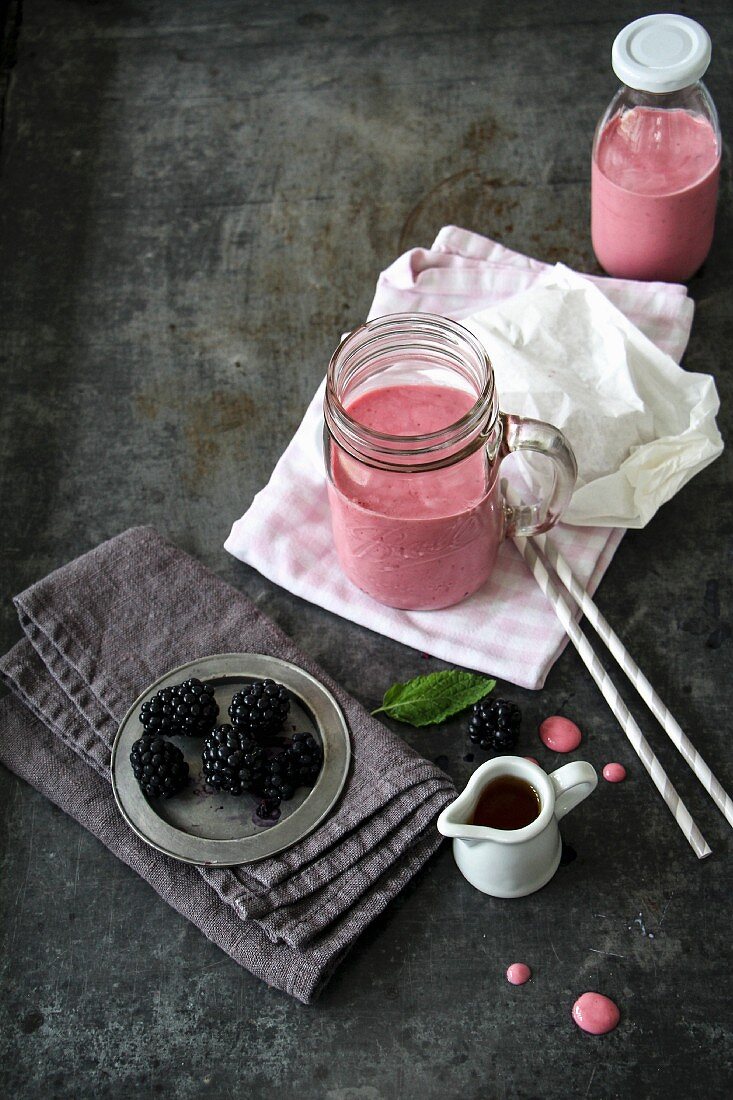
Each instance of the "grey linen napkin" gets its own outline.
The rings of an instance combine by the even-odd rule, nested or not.
[[[0,702],[0,760],[81,823],[210,938],[255,975],[306,1003],[312,1001],[355,939],[428,859],[440,842],[434,819],[456,793],[450,779],[380,724],[309,659],[247,599],[149,528],[134,528],[42,579],[14,600],[25,636],[0,662],[0,674],[15,695]],[[110,750],[118,725],[133,700],[152,681],[183,662],[214,652],[266,653],[294,663],[312,673],[333,693],[344,711],[351,734],[352,762],[345,789],[330,816],[311,834],[278,856],[232,868],[195,868],[162,855],[141,841],[128,827],[116,808],[110,784]]]

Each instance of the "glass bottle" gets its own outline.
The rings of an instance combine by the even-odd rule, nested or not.
[[[684,16],[661,14],[638,19],[622,30],[612,45],[612,66],[623,83],[597,125],[592,151],[591,232],[596,259],[610,276],[638,279],[680,282],[690,278],[703,263],[712,244],[721,155],[721,134],[715,106],[701,79],[709,64],[712,46],[706,31],[696,22]]]

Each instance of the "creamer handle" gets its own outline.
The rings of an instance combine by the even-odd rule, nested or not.
[[[569,812],[583,800],[590,795],[597,785],[598,779],[595,769],[589,763],[582,761],[574,761],[567,764],[550,774],[549,778],[555,791],[555,817],[559,820]]]

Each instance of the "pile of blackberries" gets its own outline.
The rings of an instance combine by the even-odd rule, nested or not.
[[[259,799],[256,815],[270,821],[279,819],[281,803],[292,798],[299,787],[314,787],[323,763],[323,750],[311,733],[295,733],[291,739],[272,740],[280,732],[289,712],[290,703],[286,688],[270,679],[255,681],[234,695],[228,711],[231,724],[216,725],[219,709],[214,697],[214,686],[192,678],[179,685],[160,689],[153,698],[142,705],[139,718],[145,733],[133,745],[130,756],[133,771],[144,794],[150,798],[171,797],[188,784],[188,766],[180,749],[164,738],[183,734],[204,736],[202,759],[204,780],[215,790],[237,795],[249,792]]]

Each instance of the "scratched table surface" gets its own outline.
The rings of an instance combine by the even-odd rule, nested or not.
[[[245,511],[294,431],[341,333],[365,317],[378,273],[407,247],[429,245],[442,224],[461,224],[542,259],[597,272],[589,238],[589,152],[595,122],[616,88],[609,62],[612,39],[625,22],[664,5],[520,2],[333,0],[258,2],[11,0],[2,7],[1,263],[2,649],[20,637],[9,597],[60,564],[133,524],[152,524],[247,595],[371,710],[389,684],[442,665],[292,597],[222,551],[231,521]],[[573,650],[566,650],[540,693],[498,686],[524,709],[521,749],[550,769],[562,761],[539,745],[537,724],[553,712],[576,717],[586,733],[582,754],[596,766],[620,759],[630,770],[626,784],[605,784],[564,823],[565,842],[577,853],[540,894],[514,903],[485,898],[458,876],[447,844],[360,939],[315,1006],[303,1007],[240,969],[85,831],[8,771],[0,772],[2,833],[0,1091],[8,1097],[283,1097],[373,1100],[420,1098],[711,1097],[730,1095],[730,828],[640,704],[629,702],[714,850],[703,864],[695,859]],[[730,458],[725,453],[642,530],[626,536],[598,593],[598,602],[723,782],[733,789],[730,723],[732,498]],[[722,400],[721,429],[730,430],[733,339],[731,165],[726,144],[716,239],[706,266],[689,284],[697,308],[686,366],[715,375]],[[694,9],[715,43],[708,81],[728,136],[733,125],[733,13],[727,0],[700,0]],[[418,751],[441,762],[461,786],[482,757],[471,759],[463,718],[425,730],[393,726]],[[571,1003],[585,989],[606,992],[622,1008],[619,1029],[599,1039],[580,1033],[570,1018]],[[507,964],[529,962],[534,980],[518,990],[503,979]]]

